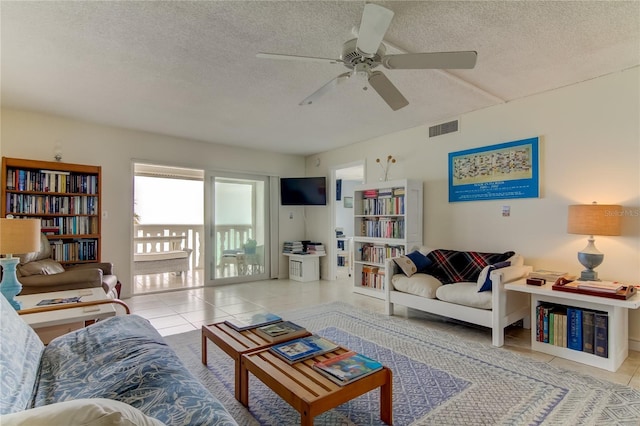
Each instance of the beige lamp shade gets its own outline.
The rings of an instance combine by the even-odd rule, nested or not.
[[[10,254],[34,252],[39,250],[40,246],[40,219],[16,219],[0,218],[0,254]]]
[[[621,216],[622,206],[616,205],[603,205],[594,203],[586,205],[570,205],[568,212],[568,223],[567,232],[571,234],[591,235],[612,236],[616,236],[621,234]]]

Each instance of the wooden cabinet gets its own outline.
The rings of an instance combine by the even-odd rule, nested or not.
[[[422,182],[410,180],[395,180],[357,186],[354,191],[354,202],[353,273],[354,279],[353,288],[354,292],[384,299],[384,263],[386,258],[399,256],[406,253],[414,247],[422,245],[423,205],[423,195]]]
[[[64,265],[83,263],[99,262],[101,257],[101,166],[94,166],[2,157],[2,217],[9,215],[19,218],[40,218],[42,231],[48,238],[53,250],[53,258]]]

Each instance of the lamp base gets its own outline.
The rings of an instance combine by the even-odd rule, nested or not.
[[[582,251],[578,252],[578,260],[586,269],[581,272],[580,281],[599,281],[597,272],[593,270],[602,263],[605,255],[595,248],[593,235],[588,240],[588,244]]]
[[[0,281],[0,292],[10,303],[16,310],[20,310],[22,306],[21,302],[15,300],[15,296],[21,292],[22,286],[17,278],[16,271],[16,267],[20,260],[19,258],[4,258],[0,259],[0,265],[2,265],[3,271],[2,281]]]
[[[598,273],[592,269],[586,269],[581,272],[580,279],[580,281],[601,281],[598,277]]]

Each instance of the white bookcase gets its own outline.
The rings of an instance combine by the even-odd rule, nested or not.
[[[356,186],[354,190],[354,226],[353,249],[354,256],[353,269],[353,291],[359,293],[382,299],[384,298],[384,262],[387,257],[395,257],[405,254],[415,246],[422,246],[423,204],[423,185],[421,181],[407,180],[396,180]]]

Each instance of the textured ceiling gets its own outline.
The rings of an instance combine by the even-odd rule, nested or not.
[[[375,2],[396,12],[384,40],[404,52],[478,51],[477,66],[471,70],[382,70],[411,103],[394,113],[373,90],[362,91],[363,82],[353,78],[312,105],[299,107],[299,102],[346,69],[341,65],[260,59],[254,56],[258,51],[337,58],[343,42],[354,37],[365,3],[361,1],[175,1],[169,2],[1,1],[1,102],[6,107],[51,113],[106,124],[210,142],[296,154],[313,154],[423,124],[433,124],[472,111],[640,65],[640,1],[605,1],[399,1]]]

